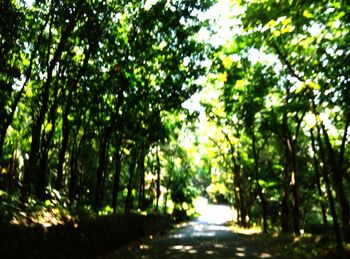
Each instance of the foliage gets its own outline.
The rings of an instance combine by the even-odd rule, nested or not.
[[[63,221],[66,214],[77,213],[96,215],[137,212],[145,214],[152,212],[174,213],[175,218],[182,219],[192,207],[193,198],[200,193],[216,201],[228,202],[237,209],[236,221],[241,226],[261,225],[264,232],[277,230],[298,236],[306,229],[333,234],[339,251],[350,241],[349,144],[350,108],[349,79],[349,48],[350,8],[346,1],[230,1],[228,24],[233,32],[221,45],[201,39],[201,33],[207,32],[215,38],[215,21],[205,18],[205,13],[215,2],[206,0],[190,1],[161,0],[157,1],[3,1],[0,28],[0,192],[2,221],[21,218],[44,218],[49,214]]]
[[[343,1],[328,2],[296,1],[237,1],[231,3],[232,7],[231,19],[235,21],[236,35],[225,42],[214,56],[212,70],[213,74],[209,78],[202,101],[207,117],[206,128],[215,132],[203,143],[212,162],[211,172],[215,177],[210,188],[224,184],[226,188],[220,188],[238,211],[237,222],[244,227],[255,222],[262,225],[264,231],[278,227],[284,232],[293,232],[298,236],[303,228],[309,229],[316,225],[324,231],[328,229],[331,222],[338,248],[343,247],[342,239],[349,243],[349,208],[348,177],[346,171],[348,167],[349,105],[347,76],[349,67],[345,61],[348,57],[348,48],[344,43],[348,40],[349,6]],[[248,214],[249,222],[245,222]]]
[[[7,192],[1,196],[3,220],[8,221],[16,217],[15,213],[26,213],[26,217],[31,217],[32,210],[44,213],[56,210],[58,219],[68,209],[76,212],[89,210],[91,214],[109,214],[113,212],[152,211],[163,197],[163,189],[170,194],[172,188],[178,188],[173,194],[184,192],[188,203],[192,192],[185,189],[190,186],[190,175],[179,173],[179,179],[186,179],[188,186],[166,185],[168,171],[160,168],[157,159],[163,162],[169,158],[159,149],[167,149],[165,142],[175,131],[164,124],[166,113],[186,112],[181,105],[201,87],[195,81],[206,72],[201,63],[208,53],[203,43],[195,40],[195,35],[206,22],[198,18],[198,14],[212,6],[212,1],[189,1],[182,3],[175,1],[81,1],[7,1],[1,3],[0,79],[1,83],[0,96],[0,189]],[[174,176],[174,183],[179,180]]]

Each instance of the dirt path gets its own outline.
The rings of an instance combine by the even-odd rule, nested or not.
[[[224,223],[231,218],[230,214],[230,210],[228,206],[220,205],[204,205],[201,212],[202,216],[195,221],[178,225],[174,230],[167,234],[153,239],[149,239],[119,250],[109,255],[107,258],[135,258],[148,259],[191,258],[198,258],[203,259],[208,258],[212,259],[231,258],[276,258],[266,252],[260,250],[253,246],[246,235],[233,232],[229,226]]]

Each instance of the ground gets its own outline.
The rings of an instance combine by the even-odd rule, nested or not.
[[[235,232],[231,226],[227,223],[232,218],[229,206],[223,205],[216,205],[202,204],[200,211],[201,215],[198,219],[177,225],[172,231],[163,235],[156,237],[150,237],[146,240],[140,241],[124,247],[104,257],[107,258],[138,258],[145,259],[168,258],[199,258],[203,259],[208,258],[224,259],[235,258],[277,258],[277,257],[257,247],[256,248],[247,235]]]

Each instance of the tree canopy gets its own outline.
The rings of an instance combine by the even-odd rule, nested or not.
[[[80,0],[76,1],[4,0],[0,2],[0,191],[2,220],[9,221],[19,219],[22,212],[40,203],[44,207],[55,205],[65,210],[83,210],[97,214],[120,213],[170,213],[179,221],[193,212],[193,200],[200,194],[214,201],[230,203],[236,211],[235,222],[244,227],[259,225],[265,233],[276,230],[297,235],[305,232],[320,231],[333,232],[339,250],[350,241],[350,152],[348,139],[350,122],[349,50],[350,7],[347,1],[301,1],[297,0],[217,1],[203,0],[179,1],[175,0],[111,1]],[[221,4],[226,7],[225,17],[211,17]],[[231,31],[222,36],[223,29]]]

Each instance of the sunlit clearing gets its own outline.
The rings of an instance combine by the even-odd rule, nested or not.
[[[198,198],[195,203],[195,206],[197,211],[200,215],[198,219],[200,221],[205,222],[211,224],[224,224],[224,223],[232,220],[231,211],[229,206],[227,205],[210,205],[208,204],[208,200],[204,198]]]

